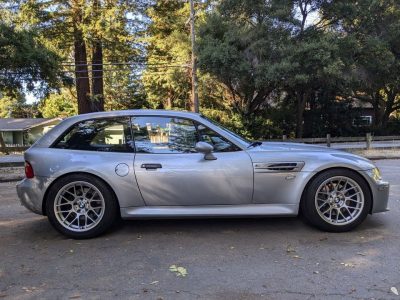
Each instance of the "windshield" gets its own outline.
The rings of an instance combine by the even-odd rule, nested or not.
[[[217,122],[209,118],[202,115],[200,116],[222,130],[227,133],[236,140],[240,142],[246,146],[247,146],[252,143],[251,142],[245,138],[240,135],[236,133],[231,131],[223,126]]]

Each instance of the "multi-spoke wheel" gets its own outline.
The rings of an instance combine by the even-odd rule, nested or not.
[[[347,231],[353,229],[363,222],[371,208],[371,195],[365,180],[357,173],[353,171],[345,169],[329,170],[318,175],[308,186],[304,192],[301,204],[302,211],[307,219],[313,224],[323,230],[337,232]]]
[[[115,218],[117,207],[114,195],[104,183],[96,177],[84,174],[67,176],[61,179],[54,184],[48,195],[46,206],[46,211],[51,224],[61,233],[69,237],[80,239],[95,237],[105,231],[111,224]]]

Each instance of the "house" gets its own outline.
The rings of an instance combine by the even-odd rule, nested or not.
[[[34,119],[24,118],[0,118],[0,130],[2,134],[5,144],[12,145],[29,145],[35,142],[52,128],[63,120],[60,118],[38,118]]]

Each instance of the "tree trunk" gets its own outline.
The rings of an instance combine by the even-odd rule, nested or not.
[[[79,5],[72,1],[73,11],[73,17],[74,25],[73,23],[74,37],[75,41],[74,42],[75,73],[77,94],[78,106],[78,114],[89,113],[93,111],[92,108],[90,96],[90,87],[88,70],[87,61],[87,54],[86,47],[85,43],[83,39],[83,34],[79,26],[82,22],[82,13]]]
[[[101,36],[95,31],[93,35],[94,39],[93,43],[92,58],[92,111],[104,111],[104,93],[103,70],[103,56],[102,47]],[[95,19],[97,18],[98,12],[100,8],[100,4],[98,0],[94,0],[93,3],[95,15]]]
[[[249,115],[255,112],[259,107],[262,103],[269,95],[274,89],[274,86],[270,85],[263,90],[258,92],[256,96],[251,99],[252,100],[247,101],[244,113],[245,115]]]
[[[301,138],[303,137],[304,119],[304,111],[306,106],[307,100],[311,92],[311,90],[306,91],[308,92],[299,91],[295,91],[295,96],[297,100],[296,124],[296,138]]]

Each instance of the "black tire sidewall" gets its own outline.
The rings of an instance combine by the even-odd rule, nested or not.
[[[372,202],[372,196],[367,182],[361,175],[354,171],[346,169],[335,169],[331,170],[328,170],[317,175],[308,186],[305,191],[301,204],[301,210],[303,214],[311,224],[322,230],[330,232],[345,232],[353,229],[359,226],[365,219],[371,210]],[[347,177],[353,180],[361,187],[364,197],[364,205],[363,209],[356,220],[346,225],[334,225],[327,222],[320,216],[315,205],[315,197],[317,190],[324,181],[335,176],[340,176]]]
[[[60,233],[69,238],[78,239],[89,239],[98,236],[108,229],[116,218],[117,212],[117,202],[113,193],[107,185],[100,179],[94,176],[87,174],[74,174],[72,175],[68,175],[57,180],[51,187],[46,199],[46,214],[52,226]],[[103,196],[105,203],[104,215],[98,224],[93,228],[87,231],[81,232],[77,232],[69,230],[59,223],[54,211],[54,202],[59,191],[66,185],[76,181],[80,181],[87,182],[95,186],[100,191]]]

